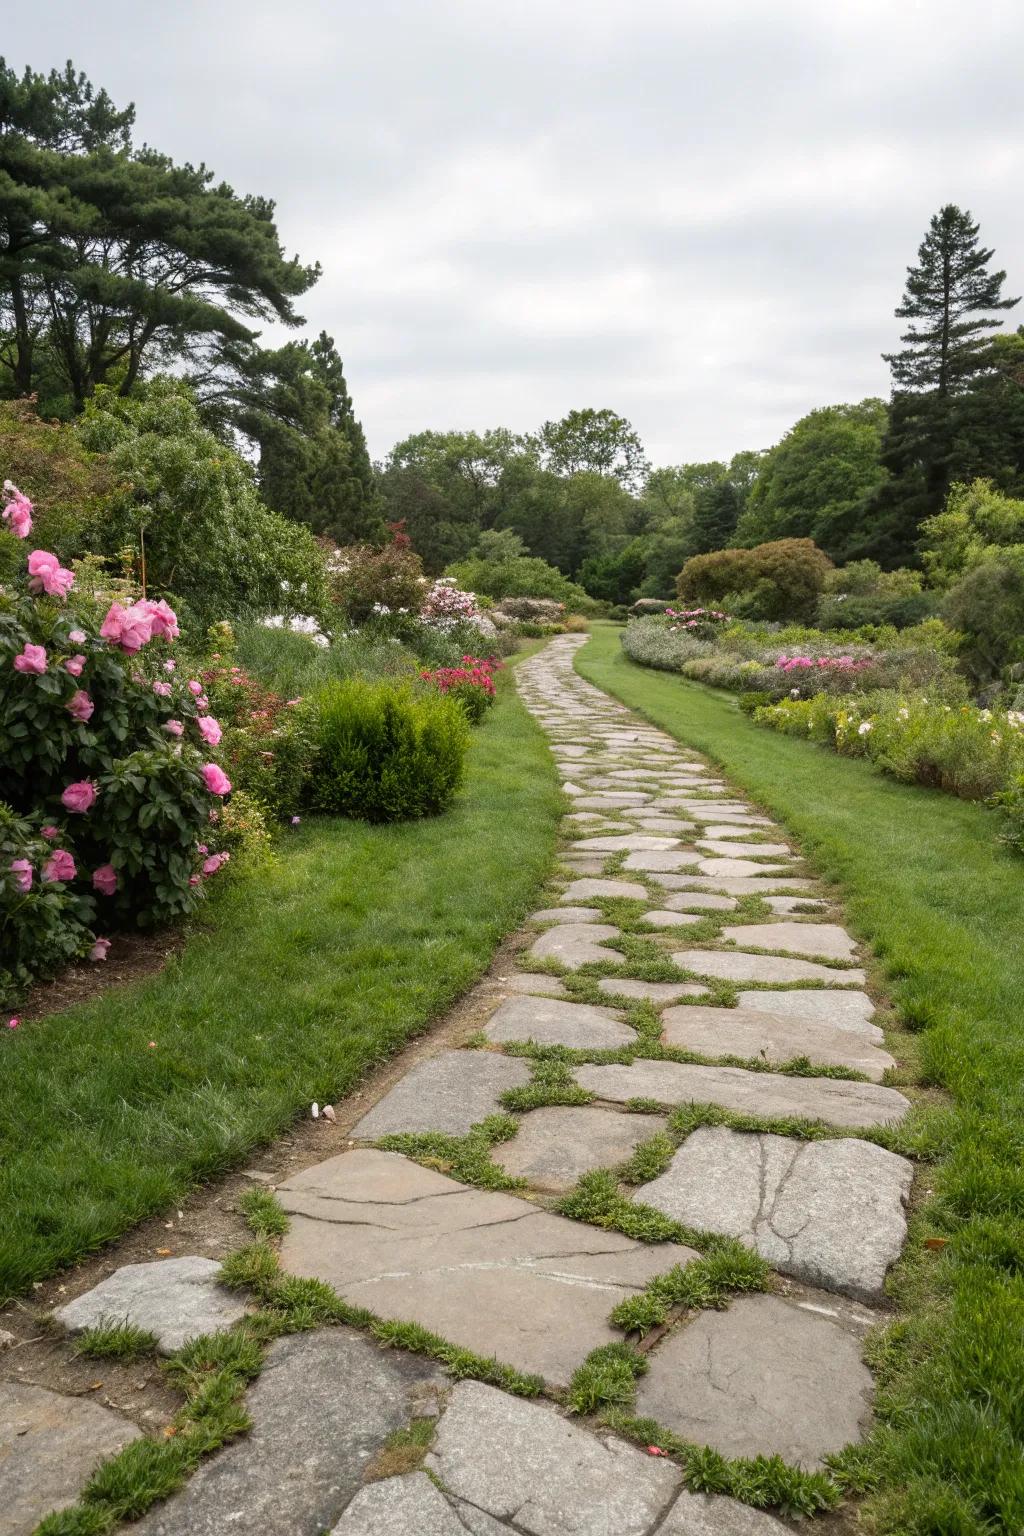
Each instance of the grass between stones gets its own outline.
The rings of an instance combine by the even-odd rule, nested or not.
[[[138,985],[112,988],[88,1004],[23,1026],[3,1040],[0,1153],[0,1300],[100,1247],[148,1215],[177,1202],[190,1187],[231,1167],[282,1130],[313,1100],[335,1101],[459,996],[486,967],[496,945],[531,910],[551,863],[563,801],[546,741],[505,676],[497,706],[473,738],[465,790],[445,816],[388,827],[309,817],[260,878],[224,889],[184,948],[160,975]]]
[[[756,727],[739,712],[735,699],[677,677],[637,667],[621,654],[618,629],[598,624],[575,662],[582,675],[714,762],[754,801],[782,823],[817,872],[842,887],[848,926],[873,948],[900,1019],[919,1034],[921,1079],[950,1093],[953,1110],[917,1120],[919,1138],[940,1158],[889,1286],[901,1315],[870,1347],[878,1382],[876,1427],[864,1445],[838,1459],[850,1487],[869,1494],[865,1515],[877,1530],[908,1536],[982,1536],[1024,1529],[1024,1419],[1020,1383],[1024,1378],[1024,1034],[1019,1027],[1024,965],[1020,941],[1024,866],[993,838],[990,810],[881,776],[868,765]],[[910,1135],[905,1122],[891,1146]]]

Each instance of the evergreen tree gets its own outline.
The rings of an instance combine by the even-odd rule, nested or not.
[[[991,313],[1012,308],[1020,299],[1001,297],[1006,273],[986,270],[995,252],[978,245],[979,225],[972,221],[970,213],[948,203],[934,216],[918,251],[918,266],[908,268],[905,294],[895,316],[913,322],[900,339],[907,344],[902,352],[884,355],[891,367],[895,389],[936,392],[941,398],[966,387],[990,365],[990,352],[986,333],[1001,324]]]
[[[692,531],[692,543],[695,553],[706,553],[723,548],[729,544],[736,529],[741,510],[741,498],[731,481],[723,479],[700,490],[696,495]]]

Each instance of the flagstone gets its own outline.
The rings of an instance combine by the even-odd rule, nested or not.
[[[812,881],[804,877],[764,878],[736,877],[711,877],[695,874],[685,876],[659,873],[651,878],[666,889],[677,890],[691,889],[712,891],[735,896],[746,895],[763,895],[775,892],[799,892],[803,890],[813,891],[815,887]]]
[[[808,980],[820,980],[836,985],[863,985],[866,979],[863,970],[849,967],[840,970],[814,962],[774,955],[751,954],[740,951],[690,950],[672,955],[674,963],[697,974],[725,979],[771,982],[786,982]]]
[[[835,924],[781,922],[735,926],[725,931],[722,938],[740,945],[747,945],[762,949],[775,949],[839,960],[848,960],[855,955],[857,947],[851,936],[840,926]]]
[[[822,1467],[825,1457],[864,1437],[871,1419],[872,1381],[862,1357],[862,1330],[779,1297],[765,1295],[735,1299],[725,1311],[701,1311],[688,1325],[668,1335],[649,1357],[650,1371],[639,1379],[636,1413],[656,1420],[688,1441],[712,1447],[728,1457],[776,1455],[809,1471]]]
[[[522,1117],[516,1137],[495,1147],[491,1158],[509,1174],[526,1178],[531,1184],[543,1189],[564,1190],[572,1187],[580,1176],[594,1169],[613,1167],[629,1159],[637,1144],[665,1128],[665,1117],[648,1114],[621,1113],[589,1106],[539,1108]]]
[[[673,929],[702,922],[704,919],[699,915],[676,910],[664,909],[656,909],[643,913],[641,920],[650,926],[659,929]]]
[[[534,942],[529,951],[532,958],[557,960],[568,968],[575,969],[587,963],[614,960],[616,955],[603,946],[604,941],[621,937],[620,930],[607,923],[580,923],[561,925],[543,932]]]
[[[870,1022],[876,1009],[872,999],[863,991],[820,988],[816,989],[784,989],[740,991],[737,995],[738,1004],[747,1010],[764,1011],[796,1021],[823,1022],[834,1027],[857,1032],[875,1040],[883,1040],[883,1030]]]
[[[133,1423],[98,1402],[85,1397],[67,1395],[25,1382],[0,1381],[0,1483],[2,1487],[0,1530],[7,1536],[30,1536],[44,1516],[73,1504],[99,1462],[115,1455],[142,1433]]]
[[[381,1317],[416,1322],[452,1342],[563,1386],[591,1349],[622,1336],[607,1322],[611,1309],[665,1269],[665,1254],[618,1234],[571,1221],[509,1195],[466,1186],[393,1153],[365,1149],[346,1152],[295,1175],[277,1188],[278,1198],[291,1219],[280,1255],[286,1272],[327,1282],[351,1303],[369,1308]],[[691,1249],[673,1247],[672,1261],[686,1263],[697,1257]]]
[[[637,1190],[631,1197],[681,1222],[738,1239],[756,1250],[778,1270],[800,1280],[868,1302],[881,1300],[886,1272],[901,1252],[906,1236],[905,1208],[914,1175],[909,1160],[856,1137],[808,1142],[771,1134],[746,1134],[719,1126],[697,1128],[677,1151],[665,1173]]]
[[[782,874],[786,873],[786,866],[771,862],[759,863],[746,858],[723,856],[703,858],[697,866],[701,874],[711,877],[746,878]]]
[[[485,1026],[484,1033],[494,1043],[534,1041],[538,1045],[557,1045],[585,1049],[607,1049],[636,1043],[636,1032],[620,1021],[610,1008],[552,999],[522,997],[502,1002]]]
[[[500,979],[500,984],[507,990],[517,994],[536,995],[563,998],[569,995],[563,982],[560,978],[542,973],[522,972]]]
[[[856,1032],[820,1022],[799,1021],[766,1012],[736,1008],[685,1006],[670,1009],[662,1015],[665,1043],[708,1056],[734,1056],[779,1065],[804,1056],[819,1066],[840,1066],[859,1071],[873,1081],[880,1082],[886,1070],[897,1065],[893,1057]]]
[[[97,1326],[103,1321],[125,1322],[156,1335],[160,1352],[168,1354],[180,1349],[188,1339],[231,1326],[247,1313],[246,1301],[219,1285],[220,1264],[205,1256],[182,1256],[149,1262],[125,1265],[55,1312],[55,1319],[72,1334]]]
[[[575,851],[608,853],[624,851],[636,851],[655,850],[666,851],[679,847],[679,838],[637,833],[625,833],[612,836],[594,836],[575,841],[571,846]]]
[[[437,1132],[455,1135],[466,1135],[472,1125],[499,1111],[501,1095],[513,1088],[525,1086],[531,1075],[528,1062],[485,1051],[449,1050],[418,1062],[352,1129],[353,1138],[369,1140],[395,1133]]]
[[[699,863],[699,855],[691,852],[644,850],[629,853],[623,862],[622,869],[655,872],[676,872],[697,867]]]
[[[695,840],[695,846],[709,854],[729,858],[765,858],[792,857],[792,851],[786,843],[723,841],[705,836]]]
[[[674,982],[648,982],[632,978],[612,976],[598,979],[598,988],[609,997],[619,996],[652,1002],[657,1006],[675,1001],[682,996],[707,996],[707,989],[698,983],[686,981]]]
[[[561,898],[562,902],[572,902],[601,897],[634,899],[643,900],[648,897],[646,886],[634,881],[625,881],[613,878],[605,879],[586,879],[576,880],[563,891]]]
[[[733,1067],[697,1065],[668,1061],[639,1059],[630,1064],[584,1065],[572,1069],[579,1085],[608,1101],[625,1103],[634,1098],[649,1099],[659,1104],[712,1103],[738,1113],[768,1117],[800,1117],[842,1127],[865,1127],[899,1122],[911,1108],[908,1100],[895,1089],[868,1083],[823,1077],[790,1076]]]
[[[536,923],[552,924],[561,923],[587,923],[600,921],[602,914],[599,908],[567,906],[541,909],[531,914],[528,921]]]
[[[731,911],[736,909],[737,903],[735,899],[728,896],[700,891],[690,891],[667,896],[663,900],[662,905],[664,909],[675,912],[694,911]]]

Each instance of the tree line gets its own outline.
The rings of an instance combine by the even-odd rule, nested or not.
[[[681,566],[694,555],[785,538],[810,538],[838,563],[871,558],[887,568],[918,564],[922,522],[941,513],[952,485],[984,479],[1009,496],[1024,494],[1024,329],[1002,333],[1000,315],[1015,306],[970,214],[948,204],[930,222],[896,314],[908,324],[891,364],[892,397],[813,409],[767,450],[741,450],[727,460],[652,468],[632,424],[610,409],[580,408],[529,433],[428,430],[411,435],[372,466],[334,340],[324,332],[269,349],[260,344],[260,327],[274,321],[298,333],[305,322],[295,306],[320,277],[320,267],[285,252],[270,199],[236,192],[203,165],[182,164],[134,139],[135,107],[120,108],[76,69],[18,75],[0,58],[0,397],[34,397],[43,416],[76,419],[100,386],[130,396],[161,371],[187,379],[207,428],[245,447],[266,505],[343,544],[384,539],[388,523],[402,525],[430,573],[472,559],[537,558],[610,603],[671,594]]]

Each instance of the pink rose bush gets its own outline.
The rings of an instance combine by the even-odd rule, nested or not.
[[[176,615],[166,599],[110,603],[105,613],[75,591],[74,577],[49,550],[28,550],[20,578],[0,593],[0,873],[0,997],[18,994],[34,977],[50,975],[74,958],[104,959],[111,940],[97,935],[127,925],[154,926],[175,922],[191,910],[223,863],[216,847],[200,856],[195,844],[210,827],[209,814],[231,794],[231,779],[213,756],[222,728],[199,683],[195,691],[179,678],[171,651],[181,632]],[[22,539],[31,533],[31,506],[16,488],[7,485],[2,522]]]

